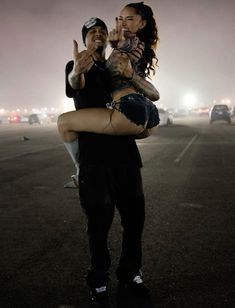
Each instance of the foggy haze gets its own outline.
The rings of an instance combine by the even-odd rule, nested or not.
[[[84,22],[93,15],[106,21],[110,31],[114,26],[114,21],[121,9],[129,1],[87,0],[83,1],[73,0],[40,0],[1,0],[0,13],[0,35],[1,39],[0,56],[1,79],[0,94],[0,109],[5,109],[51,107],[59,108],[65,99],[64,86],[64,69],[67,62],[72,59],[73,51],[73,39],[78,39],[80,51],[84,48],[81,38],[81,29]],[[218,103],[223,99],[227,99],[230,105],[235,105],[235,93],[234,89],[235,75],[235,65],[234,58],[235,42],[234,38],[235,26],[235,0],[151,0],[144,3],[152,7],[158,25],[160,41],[157,49],[158,67],[153,81],[160,93],[161,97],[159,104],[169,107],[181,106],[184,96],[189,93],[195,96],[196,105],[210,106],[215,99]]]

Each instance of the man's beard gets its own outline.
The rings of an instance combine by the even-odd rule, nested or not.
[[[97,53],[102,54],[104,50],[104,47],[103,46],[99,46],[96,50],[96,52],[99,52]]]

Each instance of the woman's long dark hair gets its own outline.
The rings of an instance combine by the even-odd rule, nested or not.
[[[136,10],[136,14],[141,15],[142,19],[146,21],[146,26],[137,33],[137,35],[141,41],[145,43],[145,49],[143,53],[143,56],[140,62],[139,66],[140,70],[142,70],[145,76],[149,76],[151,72],[155,73],[155,67],[153,67],[157,64],[158,60],[155,52],[159,38],[158,35],[158,29],[156,25],[156,22],[154,18],[152,9],[147,5],[144,4],[144,2],[139,2],[135,3],[131,3],[126,5],[125,7],[131,7],[135,9]]]

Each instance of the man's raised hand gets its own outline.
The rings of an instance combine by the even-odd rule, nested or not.
[[[74,70],[76,74],[83,74],[88,72],[94,63],[93,57],[92,56],[95,50],[95,48],[91,48],[88,50],[84,50],[80,52],[79,51],[78,44],[76,40],[73,40],[74,48],[73,52],[74,58]]]
[[[76,40],[73,40],[74,48],[73,55],[74,53],[74,59],[76,59],[78,55],[79,51],[78,53],[78,44]]]

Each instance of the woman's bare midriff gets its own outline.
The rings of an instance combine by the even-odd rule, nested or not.
[[[133,87],[130,87],[122,89],[119,91],[115,91],[117,92],[112,93],[112,97],[113,101],[119,101],[121,97],[122,97],[129,94],[136,93],[137,93],[136,89]]]

